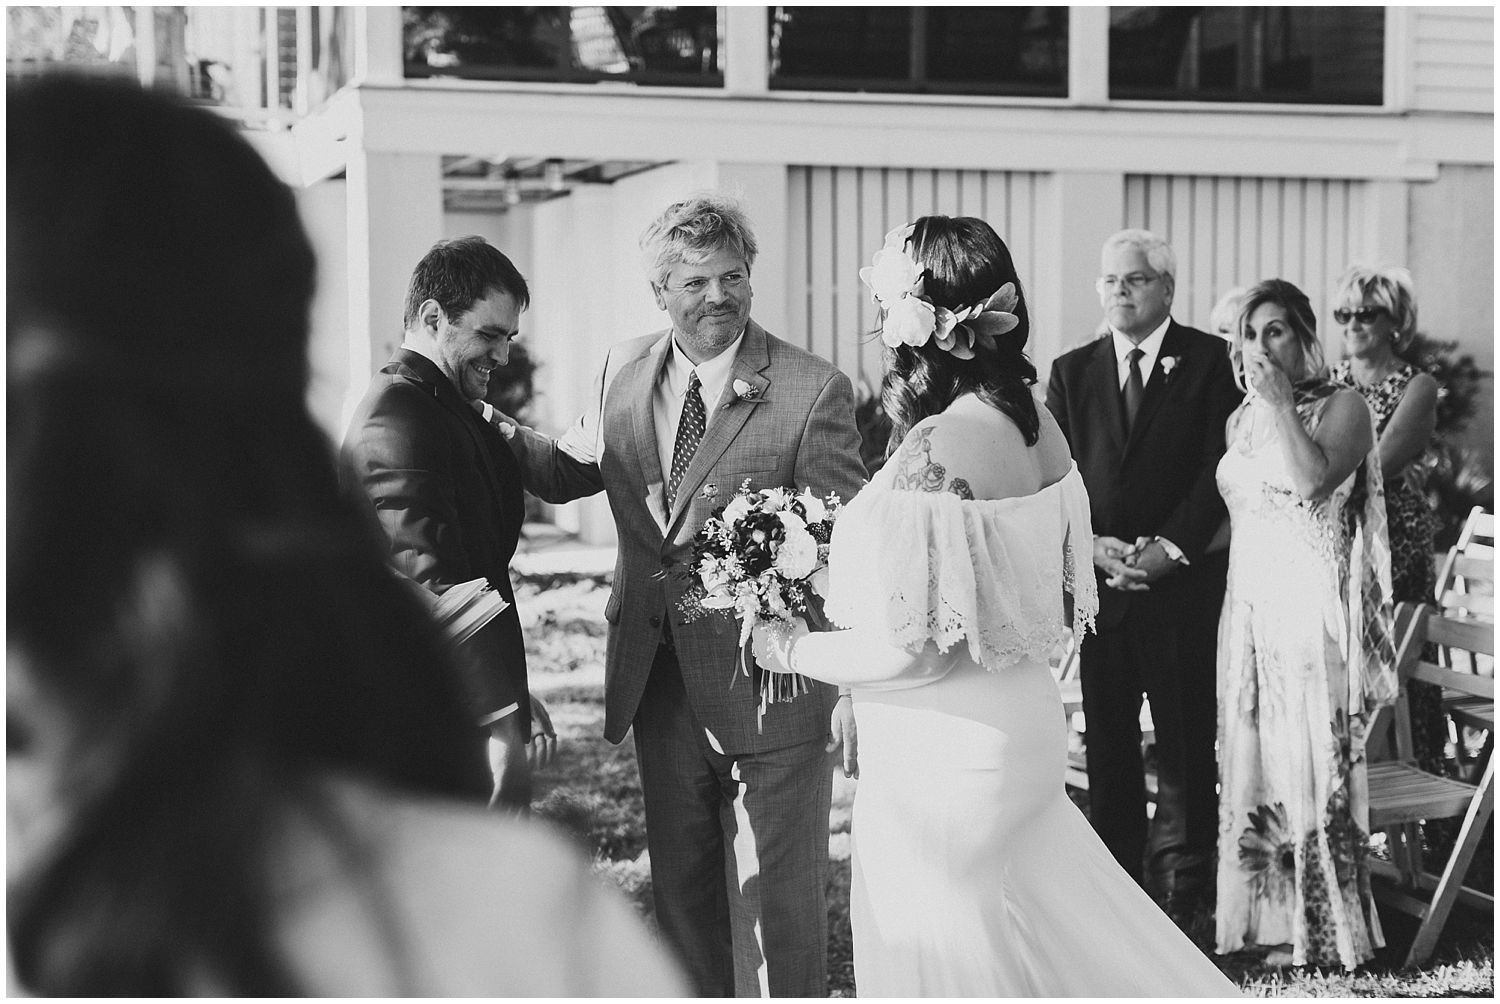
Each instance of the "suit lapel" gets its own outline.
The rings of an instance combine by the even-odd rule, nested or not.
[[[1087,380],[1089,395],[1100,418],[1099,423],[1109,436],[1113,451],[1117,454],[1123,453],[1126,439],[1121,392],[1118,376],[1119,372],[1111,336],[1100,339],[1089,368]]]
[[[754,409],[764,400],[770,383],[762,372],[769,367],[769,351],[766,332],[754,322],[750,321],[717,405],[713,411],[703,437],[680,483],[674,505],[668,519],[668,530],[675,526],[709,472],[733,442]],[[744,400],[734,390],[737,382],[748,385],[749,389]]]
[[[401,347],[394,358],[407,368],[421,383],[430,388],[440,406],[451,413],[475,444],[482,468],[493,496],[497,501],[503,497],[502,485],[491,448],[492,444],[484,441],[486,426],[469,403],[464,400],[447,376],[428,357]]]
[[[665,475],[661,468],[654,418],[654,399],[672,336],[669,330],[646,355],[633,362],[634,369],[622,376],[622,384],[631,402],[631,422],[638,465],[645,488],[644,504],[664,535],[668,521],[665,499]]]
[[[1157,354],[1150,377],[1146,384],[1145,394],[1135,420],[1131,427],[1125,449],[1127,455],[1141,438],[1167,394],[1167,376],[1162,367],[1162,359],[1168,356],[1180,356],[1180,336],[1175,322],[1171,322],[1164,334],[1161,346]]]

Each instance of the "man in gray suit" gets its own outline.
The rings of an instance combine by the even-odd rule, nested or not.
[[[756,685],[739,674],[738,626],[726,616],[685,619],[678,602],[693,581],[690,544],[707,518],[748,477],[752,487],[794,486],[850,498],[864,481],[850,380],[830,364],[765,332],[749,317],[756,242],[743,211],[721,195],[700,195],[671,206],[644,232],[642,246],[656,302],[672,319],[672,328],[618,344],[609,351],[587,413],[558,441],[497,418],[521,462],[528,488],[545,500],[558,503],[606,490],[619,532],[619,554],[607,607],[606,738],[618,743],[632,726],[643,784],[656,916],[702,996],[826,996],[826,868],[832,765],[827,756],[843,741],[846,774],[856,769],[851,702],[823,683],[789,703],[772,703],[759,723]]]

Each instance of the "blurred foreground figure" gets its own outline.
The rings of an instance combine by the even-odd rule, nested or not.
[[[47,995],[640,995],[678,992],[680,983],[623,902],[596,886],[560,837],[462,805],[490,788],[455,673],[419,601],[386,569],[374,530],[339,491],[330,448],[305,409],[307,315],[315,264],[290,193],[223,120],[126,86],[57,77],[8,93],[8,550],[7,771],[9,963],[27,991]]]

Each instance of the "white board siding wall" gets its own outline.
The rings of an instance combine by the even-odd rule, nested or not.
[[[788,329],[782,336],[834,362],[858,383],[862,377],[872,391],[878,390],[881,372],[881,344],[874,336],[879,312],[857,273],[881,246],[886,232],[929,213],[979,217],[990,223],[1011,248],[1024,288],[1032,287],[1038,227],[1038,189],[1043,176],[1033,172],[1021,172],[791,166],[788,175]]]
[[[1490,7],[1453,7],[1425,6],[1409,10],[1412,35],[1410,46],[1410,99],[1412,108],[1424,111],[1494,113],[1494,10]]]
[[[1040,233],[1058,224],[1043,212],[1042,186],[1048,176],[1043,173],[792,166],[788,178],[788,339],[829,359],[856,380],[878,388],[881,369],[880,343],[873,336],[878,310],[858,277],[888,230],[930,212],[978,216],[988,221],[1012,249],[1024,287],[1035,297],[1039,282],[1077,288],[1078,276],[1035,275]],[[1099,242],[1120,227],[1144,227],[1167,238],[1179,260],[1174,315],[1182,322],[1206,329],[1213,305],[1226,290],[1273,276],[1298,284],[1311,298],[1326,345],[1337,356],[1338,333],[1332,322],[1330,297],[1338,275],[1353,261],[1365,258],[1367,183],[1351,180],[1125,175],[1123,219],[1099,221]],[[1033,333],[1045,339],[1046,318],[1033,318]],[[1092,279],[1092,259],[1083,267]]]
[[[1361,260],[1366,242],[1366,183],[1352,180],[1128,175],[1125,180],[1125,226],[1146,228],[1168,239],[1178,259],[1174,315],[1179,321],[1207,330],[1211,309],[1224,292],[1268,278],[1282,278],[1300,287],[1311,299],[1325,346],[1337,358],[1338,333],[1332,323],[1330,299],[1338,276],[1352,261]]]

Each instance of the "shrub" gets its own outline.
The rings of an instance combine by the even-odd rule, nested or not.
[[[1434,376],[1439,384],[1436,427],[1431,445],[1419,462],[1425,493],[1439,523],[1434,546],[1443,550],[1453,545],[1468,513],[1476,504],[1493,511],[1493,476],[1479,451],[1459,445],[1458,439],[1475,414],[1482,375],[1471,354],[1457,354],[1458,344],[1452,341],[1440,341],[1418,332],[1401,356],[1413,366]]]

